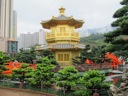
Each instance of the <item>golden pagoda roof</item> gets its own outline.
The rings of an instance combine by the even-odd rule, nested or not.
[[[83,20],[74,19],[73,16],[67,17],[69,16],[65,16],[64,11],[65,10],[62,6],[59,10],[60,10],[60,15],[58,17],[54,17],[53,15],[52,19],[43,21],[42,20],[41,24],[43,28],[49,29],[51,29],[49,28],[54,26],[67,24],[71,26],[75,26],[73,27],[78,28],[82,27],[82,26],[84,22]]]

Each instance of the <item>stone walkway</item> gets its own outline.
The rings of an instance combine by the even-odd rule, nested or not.
[[[14,88],[10,88],[0,87],[0,96],[55,96],[57,95],[47,94],[48,93],[35,92],[27,90],[19,89]]]

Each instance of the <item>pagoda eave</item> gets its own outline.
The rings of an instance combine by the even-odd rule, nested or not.
[[[68,25],[76,27],[74,28],[78,28],[82,27],[83,23],[84,25],[84,21],[82,20],[68,19],[70,20],[60,20],[50,19],[52,20],[42,21],[41,23],[42,27],[47,29],[51,29],[49,28],[59,25]]]

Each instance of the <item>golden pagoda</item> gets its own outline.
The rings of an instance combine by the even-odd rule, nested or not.
[[[65,8],[62,7],[58,10],[60,11],[60,15],[58,17],[54,17],[54,15],[50,20],[42,21],[41,24],[43,28],[51,30],[49,31],[51,32],[47,32],[46,35],[46,40],[48,44],[49,45],[44,46],[40,46],[37,50],[39,51],[42,50],[49,49],[54,53],[56,61],[61,65],[59,66],[65,66],[72,65],[72,58],[76,58],[75,57],[80,55],[80,51],[85,48],[85,45],[79,44],[80,38],[80,34],[77,32],[75,32],[75,29],[82,27],[82,26],[84,22],[83,20],[78,20],[73,18],[73,16],[68,17],[66,16],[65,15]]]

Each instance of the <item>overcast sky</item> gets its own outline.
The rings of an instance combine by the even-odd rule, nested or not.
[[[58,9],[62,6],[66,9],[65,14],[67,16],[72,16],[77,19],[83,19],[85,22],[82,28],[81,28],[82,30],[86,29],[90,29],[103,27],[107,25],[110,25],[114,20],[112,17],[115,11],[119,9],[121,7],[120,2],[122,0],[14,0],[14,10],[18,11],[17,12],[17,27],[18,35],[22,33],[26,33],[30,32],[31,33],[36,32],[40,29],[42,28],[40,24],[41,20],[46,20],[51,19],[52,16],[58,16],[59,14],[59,13]]]

